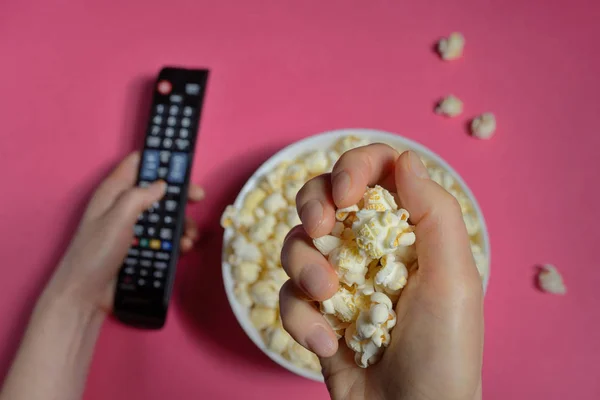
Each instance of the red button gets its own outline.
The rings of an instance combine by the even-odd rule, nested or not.
[[[132,246],[137,246],[139,244],[139,240],[138,238],[134,238],[132,242]]]
[[[170,93],[172,89],[172,86],[170,82],[165,80],[160,80],[157,85],[157,89],[160,94],[166,95]]]

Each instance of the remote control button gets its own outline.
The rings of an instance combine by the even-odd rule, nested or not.
[[[182,96],[174,94],[170,96],[170,102],[175,103],[181,103],[183,99]]]
[[[179,107],[176,105],[171,105],[169,109],[169,114],[172,115],[177,115],[177,114],[179,111]]]
[[[155,125],[151,127],[151,129],[150,134],[156,136],[160,134],[160,127]]]
[[[134,237],[132,241],[132,246],[138,246],[139,242],[139,239]]]
[[[168,228],[162,228],[160,231],[160,237],[161,239],[170,240],[172,237],[172,230]]]
[[[160,154],[160,159],[161,163],[168,163],[169,159],[170,159],[171,153],[170,151],[161,151]]]
[[[162,123],[162,117],[158,115],[156,115],[155,117],[154,115],[153,122],[154,124],[159,125]]]
[[[177,208],[178,203],[174,200],[167,200],[165,203],[165,207],[167,211],[175,211]]]
[[[152,237],[155,236],[156,232],[156,229],[153,227],[148,227],[147,230],[147,235]],[[150,241],[150,247],[152,247],[152,241]]]
[[[179,150],[187,150],[189,146],[189,141],[185,139],[176,139],[176,145]]]
[[[167,193],[172,194],[180,194],[181,192],[181,187],[172,185],[169,185],[167,188]]]
[[[141,278],[139,280],[138,278],[137,284],[140,286],[145,286],[146,282],[145,279]]]
[[[181,126],[185,128],[189,127],[191,122],[189,118],[183,118],[181,122]]]
[[[143,221],[144,218],[144,214],[142,212],[141,214],[139,214],[137,219],[139,220],[137,221]]]
[[[149,260],[141,260],[140,263],[141,266],[144,267],[150,267],[152,264],[153,263]]]
[[[168,172],[168,168],[164,167],[162,167],[158,169],[158,177],[161,178],[165,178],[167,176]]]
[[[163,275],[162,271],[154,271],[153,276],[156,278],[163,278],[164,275]]]
[[[164,218],[164,223],[168,225],[172,224],[174,221],[173,217],[172,217],[168,215],[167,214]]]
[[[160,137],[152,136],[147,138],[147,146],[150,147],[159,147],[161,141]]]
[[[161,241],[156,239],[150,241],[150,248],[158,250],[160,250],[161,246]]]
[[[172,86],[170,82],[166,80],[162,80],[158,82],[157,87],[157,91],[161,94],[166,95],[170,93],[172,88]]]
[[[159,214],[153,213],[148,216],[148,221],[152,223],[157,223],[160,219],[160,218]]]
[[[149,241],[148,243],[148,239],[142,238],[144,239],[140,239],[139,244],[140,247],[148,247]]]
[[[156,180],[157,176],[157,170],[159,166],[159,152],[156,150],[145,150],[143,154],[142,167],[141,171],[140,176],[142,180],[152,181]]]
[[[131,256],[139,256],[139,250],[137,249],[131,248],[129,249],[128,250],[128,255]]]
[[[173,153],[170,161],[169,174],[167,180],[171,183],[184,183],[185,179],[188,160],[188,155],[184,153]]]
[[[175,117],[171,116],[167,119],[167,124],[170,126],[175,126],[176,124],[177,119]]]
[[[136,236],[140,236],[142,235],[144,231],[144,227],[141,225],[135,225],[134,228],[134,232]]]
[[[130,275],[134,274],[135,270],[132,267],[128,267],[124,269],[124,273],[128,275]]]
[[[185,85],[185,90],[186,94],[195,96],[199,94],[200,90],[200,85],[195,83],[189,83]]]
[[[168,251],[170,251],[172,249],[172,245],[171,242],[167,241],[163,241],[162,244],[162,249]]]
[[[156,105],[156,111],[158,114],[162,114],[163,113],[165,108],[163,104],[160,104]]]
[[[150,250],[144,250],[141,252],[141,256],[145,258],[153,258],[154,256],[154,252]]]
[[[165,148],[169,149],[171,148],[173,143],[171,139],[169,138],[165,138],[163,141],[162,147]]]
[[[156,209],[154,210],[159,210],[160,208],[160,202],[156,201],[157,202],[152,203],[151,208]]]
[[[141,270],[140,271],[140,276],[147,276],[148,274],[148,270],[144,269],[143,269]]]
[[[127,257],[124,262],[126,265],[133,266],[137,265],[138,261],[136,258],[128,257]]]
[[[189,132],[188,129],[184,128],[183,128],[179,130],[179,136],[184,139],[188,137],[189,136]]]
[[[168,137],[173,137],[175,133],[175,132],[174,128],[170,127],[167,127],[165,130],[165,136]]]
[[[155,255],[155,258],[159,260],[169,260],[170,256],[168,253],[161,252],[157,252]]]
[[[162,286],[160,281],[155,280],[153,283],[154,288],[160,288]]]
[[[167,267],[168,266],[166,262],[160,261],[155,261],[154,263],[154,267],[158,269],[166,269]]]
[[[188,106],[186,106],[185,108],[184,106],[183,115],[187,117],[188,117],[192,116],[193,112],[193,111],[192,107]]]

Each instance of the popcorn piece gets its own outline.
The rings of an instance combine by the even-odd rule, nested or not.
[[[274,308],[269,308],[258,306],[254,306],[250,311],[250,319],[253,325],[260,331],[272,325],[276,322],[277,312]]]
[[[370,258],[379,258],[386,254],[392,253],[400,246],[409,246],[413,244],[415,240],[415,236],[410,226],[407,221],[403,220],[391,211],[379,212],[371,210],[361,210],[356,215],[358,219],[352,226],[358,246],[365,251]],[[400,214],[403,216],[408,214],[405,210]]]
[[[309,173],[314,174],[319,174],[325,172],[327,169],[329,164],[329,160],[327,156],[324,151],[319,150],[315,150],[307,154],[304,158],[304,162]]]
[[[340,139],[336,144],[334,148],[340,155],[349,150],[369,144],[369,141],[366,139],[357,137],[357,136],[350,135]]]
[[[279,220],[285,223],[290,227],[294,227],[302,223],[299,217],[295,206],[288,206],[285,210],[280,210],[277,214]]]
[[[272,215],[267,215],[261,219],[251,226],[249,232],[249,236],[251,240],[257,243],[262,243],[269,239],[269,238],[273,233],[273,231],[277,222],[276,218]]]
[[[286,199],[287,199],[289,203],[295,204],[295,200],[298,192],[299,192],[303,185],[303,183],[299,181],[289,181],[291,182],[286,182],[284,185],[284,195]]]
[[[346,229],[343,223],[339,221],[336,221],[332,230],[331,235],[338,237],[341,237],[345,229]]]
[[[282,269],[280,264],[279,267],[268,270],[267,275],[268,279],[272,281],[275,285],[277,289],[277,293],[279,293],[279,291],[283,285],[289,278],[285,271]]]
[[[479,273],[482,278],[487,275],[489,265],[488,264],[488,260],[481,247],[473,242],[471,242],[471,249],[475,262],[477,268]]]
[[[337,339],[340,339],[344,334],[345,329],[351,324],[348,322],[344,322],[339,319],[334,315],[330,314],[325,314],[323,315],[325,319],[334,331],[336,335]]]
[[[258,278],[261,270],[261,266],[255,263],[251,262],[242,262],[232,267],[232,273],[234,278],[237,282],[246,283],[251,283],[255,282]]]
[[[327,170],[327,171],[331,171],[340,157],[340,155],[337,151],[331,150],[327,152],[327,156],[329,163]]]
[[[252,306],[253,302],[249,294],[249,291],[248,284],[244,283],[237,283],[234,287],[234,293],[238,301],[243,307],[247,307],[248,308]]]
[[[231,246],[233,250],[233,254],[229,261],[232,264],[236,264],[240,263],[244,261],[253,262],[257,263],[261,261],[262,255],[258,247],[254,244],[249,242],[244,235],[238,235],[231,242]]]
[[[291,229],[288,225],[282,222],[280,222],[275,226],[273,234],[274,240],[282,244],[285,238]]]
[[[279,265],[282,246],[282,242],[279,242],[273,239],[261,243],[260,248],[263,254],[264,258],[268,263],[265,265],[269,268],[277,267]]]
[[[453,95],[449,95],[440,101],[435,110],[436,114],[444,115],[450,117],[454,117],[460,115],[463,111],[463,102]]]
[[[479,232],[480,228],[480,224],[478,219],[476,215],[471,213],[467,213],[463,214],[463,218],[469,236],[473,236],[477,234]]]
[[[487,112],[489,113],[484,113],[474,119],[471,123],[471,131],[474,136],[480,139],[490,139],[494,135],[496,128],[496,120],[494,114]]]
[[[281,187],[283,182],[283,177],[287,168],[288,164],[287,162],[283,162],[277,166],[271,171],[265,175],[265,179],[261,186],[265,189],[270,192],[274,192],[278,191]]]
[[[228,205],[225,209],[221,217],[220,222],[221,227],[226,228],[224,229],[228,228],[238,225],[236,224],[237,216],[237,212],[236,208],[232,205]]]
[[[374,284],[384,289],[383,291],[392,295],[398,295],[403,287],[407,284],[408,272],[405,265],[397,260],[393,254],[387,254],[380,260],[382,267],[375,276],[374,280]]]
[[[266,214],[265,210],[261,207],[256,207],[254,210],[254,216],[259,220],[262,218],[264,218]]]
[[[361,285],[365,283],[365,275],[367,271],[367,264],[370,261],[364,251],[363,251],[353,242],[343,242],[342,246],[339,247],[330,252],[328,260],[337,271],[340,281],[350,286],[354,284]]]
[[[462,57],[463,49],[465,44],[465,40],[462,34],[457,32],[453,32],[455,33],[450,34],[448,38],[444,38],[439,41],[438,46],[438,51],[440,55],[443,60],[452,60]]]
[[[268,214],[276,214],[280,210],[285,208],[289,205],[286,200],[281,193],[276,192],[266,197],[263,203],[263,207]]]
[[[279,289],[274,281],[270,280],[263,279],[256,282],[250,288],[250,295],[254,303],[255,304],[269,308],[275,309],[277,307],[279,295]]]
[[[324,256],[328,256],[334,249],[342,245],[342,240],[335,236],[330,235],[326,235],[319,238],[312,240],[315,246]]]
[[[267,194],[265,191],[259,188],[256,188],[252,190],[245,196],[243,204],[243,209],[249,211],[253,210],[266,198]]]
[[[538,275],[538,282],[541,289],[545,292],[553,294],[562,295],[566,294],[566,287],[562,277],[556,268],[556,267],[550,264],[546,264],[541,267],[541,270]]]
[[[287,358],[292,362],[298,365],[315,370],[320,370],[320,364],[316,355],[294,341],[293,341],[286,351]]]
[[[308,173],[307,169],[304,165],[300,163],[296,163],[288,166],[285,172],[284,177],[285,180],[298,181],[305,181],[307,177]]]
[[[358,212],[360,208],[356,204],[351,206],[337,210],[335,215],[338,222],[339,221],[345,221],[348,216],[353,212]]]
[[[381,212],[388,210],[396,211],[398,208],[396,203],[393,197],[390,192],[384,189],[381,186],[377,185],[373,188],[369,188],[363,196],[364,204],[363,209],[368,210],[372,210],[376,211]]]
[[[268,348],[273,351],[277,353],[282,353],[292,344],[293,340],[290,335],[286,332],[280,324],[275,324],[267,327],[264,333],[266,343]]]
[[[325,314],[333,315],[342,322],[349,322],[356,318],[358,310],[354,300],[354,295],[347,289],[341,286],[336,293],[330,298],[321,302],[321,311]]]
[[[449,191],[454,187],[455,181],[451,174],[444,170],[436,167],[431,167],[433,168],[428,168],[428,172],[431,180],[435,181],[437,183],[445,189]]]

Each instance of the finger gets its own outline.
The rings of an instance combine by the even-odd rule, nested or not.
[[[113,207],[107,212],[119,219],[122,224],[133,225],[137,219],[138,215],[150,207],[154,202],[158,201],[164,196],[167,184],[161,180],[153,183],[146,188],[136,187],[131,188],[121,194],[117,199]]]
[[[200,186],[192,183],[189,188],[188,196],[188,200],[192,202],[196,202],[201,200],[205,198],[205,193],[204,189]]]
[[[185,227],[183,236],[189,238],[193,241],[197,239],[198,235],[198,226],[196,222],[190,217],[186,217],[185,222]]]
[[[420,270],[424,273],[433,273],[444,276],[462,274],[472,274],[477,272],[470,248],[470,242],[462,216],[461,209],[456,199],[439,185],[430,179],[426,168],[414,152],[403,152],[396,163],[395,176],[398,195],[403,206],[409,211],[411,223],[415,224],[416,246]]]
[[[114,202],[121,193],[135,185],[136,178],[140,160],[140,156],[139,152],[133,152],[126,157],[105,179],[98,187],[88,207],[88,214],[96,217],[102,214],[112,206]]]
[[[183,252],[187,252],[191,250],[193,248],[194,242],[192,239],[186,236],[183,236],[180,241],[180,250]]]
[[[395,163],[399,155],[397,151],[388,145],[379,143],[375,143],[367,146],[357,148],[344,153],[336,163],[331,174],[332,178],[332,196],[334,201],[338,208],[343,208],[351,206],[359,202],[365,191],[366,186],[373,185],[385,180],[388,176],[393,175]]]
[[[323,236],[331,232],[335,223],[335,207],[331,195],[331,181],[330,174],[323,174],[312,179],[305,183],[296,196],[296,205],[299,216],[306,231],[311,237],[316,238]]]
[[[303,229],[294,229],[288,236],[284,243],[281,255],[281,264],[293,283],[305,293],[310,299],[322,301],[331,297],[338,290],[338,278],[337,274],[325,257],[319,251],[315,249],[312,243],[312,240]]]
[[[328,357],[332,356],[337,352],[338,344],[335,334],[327,322],[321,314],[312,304],[301,299],[291,281],[287,281],[282,287],[280,291],[280,311],[283,325],[286,331],[300,344],[313,352],[320,357]]]

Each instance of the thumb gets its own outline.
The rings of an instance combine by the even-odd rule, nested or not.
[[[455,198],[438,184],[430,179],[426,168],[416,154],[410,150],[401,154],[395,164],[395,182],[398,195],[402,206],[409,211],[411,222],[415,225],[416,247],[420,270],[423,276],[433,274],[439,277],[465,277],[475,274],[479,278],[470,247],[470,242],[463,219],[460,206]]]
[[[150,207],[154,202],[158,201],[164,196],[167,184],[163,181],[159,180],[144,188],[140,187],[134,187],[127,190],[121,194],[109,212],[118,220],[123,224],[133,225],[137,219],[138,215]]]

